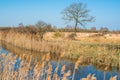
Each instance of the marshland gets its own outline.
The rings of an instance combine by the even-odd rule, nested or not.
[[[120,78],[120,64],[120,44],[119,46],[120,39],[120,35],[119,33],[111,32],[103,33],[99,31],[94,32],[88,31],[83,31],[74,33],[73,31],[69,32],[61,31],[61,29],[56,29],[58,30],[52,31],[44,32],[44,34],[40,32],[33,26],[26,26],[28,27],[8,28],[1,29],[0,33],[1,45],[1,76],[3,76],[4,77],[1,77],[2,80],[6,79],[25,80],[55,80],[77,80],[86,78],[86,80],[89,76],[93,80],[95,79],[100,80],[111,80],[112,77],[119,80]],[[5,75],[8,74],[8,75],[9,76],[5,77],[3,75]],[[42,38],[41,39],[41,34],[42,34]]]
[[[32,0],[27,1],[23,0],[3,1],[1,0],[0,3],[0,80],[120,80],[120,25],[118,21],[120,21],[119,14],[120,14],[119,9],[119,1],[105,1],[99,0],[96,2],[95,0],[90,2],[87,0],[81,0],[81,2],[76,0],[63,1],[61,0],[54,1],[46,0],[42,1],[36,0],[32,1]]]

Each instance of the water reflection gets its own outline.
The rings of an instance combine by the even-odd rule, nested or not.
[[[91,76],[92,74],[96,74],[95,75],[97,78],[97,80],[109,80],[111,76],[115,76],[115,75],[119,76],[117,78],[117,80],[120,80],[120,73],[118,73],[116,68],[115,68],[111,71],[106,71],[95,69],[95,67],[91,65],[87,66],[79,66],[77,70],[76,69],[75,80],[81,80],[79,79],[86,77],[90,72]],[[45,54],[47,53],[43,53],[32,51],[21,49],[20,48],[9,45],[2,45],[2,47],[0,47],[0,54],[3,53],[8,54],[8,51],[17,54],[15,55],[19,55],[23,53],[25,54],[34,56],[34,60],[37,59],[35,60],[40,61],[40,58]],[[71,60],[62,60],[64,59],[60,60],[57,60],[58,57],[52,56],[52,57],[51,61],[50,61],[53,67],[52,73],[53,72],[54,72],[57,66],[59,65],[58,70],[58,75],[61,76],[62,76],[61,73],[61,69],[63,65],[66,65],[66,71],[71,70],[72,70],[72,73],[74,68],[74,63],[72,62],[69,61]],[[20,64],[20,62],[18,59],[16,64],[18,64],[16,65]],[[69,78],[69,80],[72,80],[72,78]],[[5,49],[2,49],[3,46]]]
[[[95,69],[92,65],[88,65],[90,66],[79,66],[77,70],[76,69],[75,80],[80,80],[81,78],[85,78],[90,72],[91,76],[92,74],[96,74],[95,75],[97,78],[97,80],[109,80],[111,76],[113,76],[118,75],[118,79],[116,80],[120,80],[120,74],[117,73],[116,69],[115,69],[111,71],[107,72],[100,70]],[[64,65],[66,65],[67,69],[69,69],[73,71],[74,67],[74,64],[70,62],[66,61],[68,62],[64,61],[60,61],[60,66],[61,64],[60,68]],[[54,69],[57,64],[57,62],[53,61],[51,61],[54,66]],[[59,69],[59,73],[60,71],[62,69]]]

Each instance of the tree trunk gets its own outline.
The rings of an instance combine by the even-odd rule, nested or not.
[[[77,31],[77,25],[78,21],[76,19],[75,21],[75,34]]]

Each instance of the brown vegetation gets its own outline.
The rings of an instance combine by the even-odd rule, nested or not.
[[[44,40],[41,41],[39,34],[33,34],[29,32],[26,33],[17,31],[18,30],[11,30],[8,32],[0,32],[1,40],[6,43],[8,43],[23,49],[45,53],[49,52],[54,55],[59,57],[61,54],[65,56],[64,57],[71,59],[75,59],[76,60],[81,56],[83,56],[83,63],[86,64],[86,63],[89,64],[102,65],[104,69],[107,65],[110,69],[110,67],[117,66],[119,69],[120,60],[119,62],[120,52],[120,48],[119,43],[120,41],[119,36],[120,36],[119,34],[113,35],[115,34],[111,34],[105,38],[103,37],[105,36],[99,37],[95,35],[98,34],[96,33],[76,33],[75,37],[73,34],[74,33],[54,32],[45,33],[43,37]],[[95,37],[88,36],[88,34],[90,35],[94,35],[96,36]],[[69,36],[70,38],[66,37]],[[69,39],[66,39],[67,38]]]
[[[75,73],[71,73],[71,71],[72,70],[65,71],[66,69],[66,65],[63,65],[61,69],[60,75],[58,75],[58,71],[59,65],[57,65],[55,70],[56,71],[52,72],[53,68],[52,65],[49,60],[51,59],[50,55],[52,54],[48,53],[46,54],[40,59],[42,60],[38,61],[35,58],[33,61],[33,57],[32,55],[20,54],[19,56],[15,55],[14,54],[14,57],[12,53],[7,54],[7,55],[3,53],[1,54],[0,55],[0,72],[1,70],[0,79],[3,80],[12,80],[10,79],[19,80],[69,80],[70,76],[72,79],[73,80],[76,78],[72,77],[71,76],[72,75],[70,74],[75,75]],[[85,78],[79,79],[82,80],[97,80],[97,79],[93,73],[92,77],[89,73],[88,76]],[[15,64],[16,64],[17,61],[15,60],[19,59],[20,63],[20,65],[18,66],[16,66],[17,68],[15,69]],[[116,75],[115,77],[111,77],[110,80],[117,80],[116,77],[117,79]],[[82,60],[82,56],[80,59],[79,58],[75,65],[76,66],[78,62],[78,60],[80,64],[81,62],[79,60]]]

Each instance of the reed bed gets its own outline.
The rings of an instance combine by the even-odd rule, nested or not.
[[[33,55],[29,55],[29,56],[25,54],[23,54],[19,55],[19,57],[14,55],[11,53],[10,53],[7,55],[3,53],[1,54],[0,55],[0,64],[1,62],[0,66],[1,66],[0,68],[1,74],[0,76],[1,80],[57,80],[55,79],[51,79],[57,76],[57,74],[52,72],[52,66],[50,62],[49,63],[50,57],[50,53],[48,53],[44,56],[42,57],[41,61],[38,62],[38,61],[34,59],[33,61],[32,56]],[[53,75],[55,76],[52,76]]]
[[[37,61],[37,59],[33,59],[33,56],[31,55],[21,54],[18,56],[11,53],[6,54],[2,53],[1,55],[0,53],[0,80],[75,80],[75,76],[76,72],[75,72],[78,68],[79,64],[81,64],[83,59],[83,56],[79,57],[75,64],[74,71],[66,69],[67,68],[66,65],[62,65],[60,70],[60,66],[58,62],[58,65],[53,70],[53,66],[50,61],[51,59],[50,53],[47,53],[43,56],[42,57],[40,61]],[[96,78],[95,74],[89,74],[85,77],[87,78],[82,78],[79,80],[97,80],[97,76]],[[109,80],[117,80],[117,76],[111,76]],[[62,57],[61,55],[60,59]],[[60,71],[60,72],[58,71],[59,69]]]
[[[11,31],[10,30],[7,34],[3,33],[2,32],[2,36],[1,40],[5,42],[3,43],[9,43],[20,48],[27,50],[35,51],[43,53],[48,53],[49,51],[52,55],[52,57],[57,57],[57,60],[61,55],[65,58],[71,59],[76,61],[79,57],[83,56],[83,60],[82,64],[93,64],[101,66],[104,68],[106,68],[117,67],[120,71],[120,48],[119,44],[116,46],[112,45],[108,46],[103,45],[101,46],[91,43],[93,44],[84,43],[84,42],[70,40],[64,41],[54,40],[56,41],[47,41],[45,40],[41,41],[39,37],[39,35],[31,34],[20,33]],[[89,40],[87,37],[86,40],[87,38],[89,42]],[[105,40],[100,39],[103,41]],[[93,38],[95,38],[94,36]],[[114,39],[113,41],[115,41]],[[91,40],[91,37],[90,38]]]

